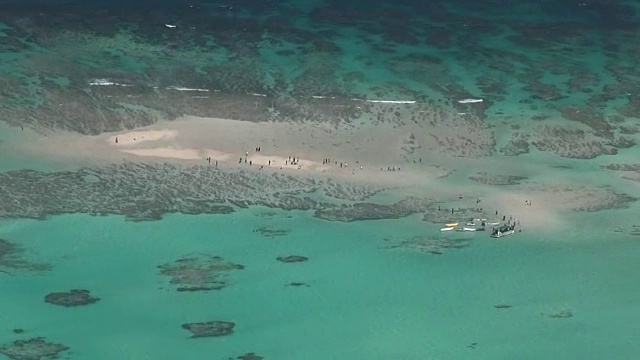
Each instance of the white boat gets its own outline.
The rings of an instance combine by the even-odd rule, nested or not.
[[[454,229],[454,227],[445,227],[440,229],[441,232],[450,231]]]
[[[476,231],[476,228],[464,227],[463,230],[466,231]]]
[[[476,226],[476,224],[474,223],[466,223],[466,226]]]
[[[454,223],[449,223],[445,224],[447,228],[448,227],[454,227],[458,225],[460,223],[456,222]]]
[[[499,228],[492,231],[491,237],[495,238],[499,238],[510,235],[515,233],[515,224],[506,224]]]
[[[500,222],[491,222],[493,223],[488,223],[488,225],[492,226],[496,226],[500,224]]]
[[[498,231],[491,235],[491,237],[498,238],[504,237],[505,236],[510,235],[515,233],[515,230],[508,230],[504,232]]]

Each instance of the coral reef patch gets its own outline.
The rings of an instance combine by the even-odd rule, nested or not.
[[[227,279],[231,271],[244,269],[244,266],[226,261],[220,257],[203,254],[197,254],[181,258],[171,263],[160,265],[158,267],[160,274],[171,277],[170,283],[176,286],[176,291],[183,292],[210,291],[223,289],[227,284]]]
[[[17,245],[4,239],[0,239],[0,272],[10,273],[31,272],[39,272],[51,270],[51,266],[47,264],[37,263],[25,259],[24,254],[24,249]]]
[[[304,256],[298,255],[288,255],[290,256],[285,256],[277,257],[276,259],[281,262],[286,263],[291,263],[304,262],[308,261],[308,258]]]
[[[218,337],[230,335],[234,332],[235,323],[226,321],[209,321],[207,322],[187,323],[182,325],[182,328],[191,332],[191,338],[214,337]]]
[[[54,292],[50,293],[45,296],[45,302],[59,306],[70,307],[80,306],[93,304],[99,301],[101,299],[96,297],[91,296],[89,290],[81,289],[73,289],[66,292]]]
[[[62,344],[49,342],[41,337],[37,337],[26,340],[17,340],[11,343],[2,345],[0,347],[0,354],[4,355],[13,360],[37,360],[56,359],[62,353],[70,349]]]

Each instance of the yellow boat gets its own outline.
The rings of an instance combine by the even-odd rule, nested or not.
[[[448,227],[453,227],[458,226],[459,223],[457,222],[453,223],[450,223],[444,224]]]

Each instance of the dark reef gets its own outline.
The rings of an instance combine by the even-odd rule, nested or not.
[[[229,358],[229,360],[235,360],[233,359],[242,360],[261,360],[265,359],[265,358],[256,354],[252,352],[241,355],[234,358]]]
[[[208,321],[210,322],[187,323],[182,325],[182,328],[191,332],[192,334],[191,338],[213,337],[217,337],[230,335],[234,332],[235,323],[231,322],[223,321]]]
[[[308,259],[307,257],[298,255],[288,255],[290,256],[285,256],[277,257],[277,260],[284,263],[306,262]]]
[[[571,309],[563,309],[561,310],[556,311],[549,313],[541,313],[542,316],[553,319],[564,319],[571,318],[573,317],[573,313]]]
[[[244,269],[243,265],[231,263],[226,261],[220,257],[203,254],[195,254],[195,255],[182,258],[170,263],[165,264],[158,266],[161,275],[169,276],[171,278],[170,283],[177,286],[177,292],[192,292],[222,290],[227,284],[227,279],[231,271]]]
[[[89,305],[98,302],[101,298],[92,297],[89,290],[81,289],[73,289],[67,292],[54,292],[49,294],[45,296],[45,302],[56,305],[67,307],[72,307],[76,306]]]
[[[48,216],[61,214],[80,213],[95,215],[122,215],[132,221],[148,221],[159,220],[166,213],[200,214],[226,214],[234,212],[234,207],[242,208],[257,205],[288,210],[312,210],[317,218],[338,221],[352,221],[397,218],[424,211],[429,203],[427,199],[407,198],[389,206],[357,201],[349,205],[315,201],[304,194],[315,192],[335,193],[336,183],[278,173],[255,172],[242,170],[220,171],[207,166],[194,166],[184,167],[168,164],[128,163],[99,168],[84,168],[79,170],[49,173],[30,170],[23,170],[0,173],[0,197],[11,200],[0,202],[0,218],[23,218],[44,219]],[[379,188],[360,185],[341,187],[340,196],[354,201],[378,193]],[[290,230],[261,227],[256,230],[267,236],[283,236]],[[209,186],[212,184],[224,184],[224,186]],[[88,176],[94,180],[87,181]]]
[[[50,270],[51,266],[47,264],[35,263],[24,258],[24,250],[23,248],[4,239],[0,239],[0,272],[12,273],[17,272],[38,272]]]
[[[11,343],[0,346],[0,354],[4,355],[13,360],[32,360],[55,359],[63,352],[69,350],[69,348],[61,344],[48,342],[42,337],[38,337],[25,340],[17,340]]]

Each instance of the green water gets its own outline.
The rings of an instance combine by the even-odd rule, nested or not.
[[[303,213],[281,213],[267,220],[254,216],[259,208],[228,216],[194,216],[174,215],[155,223],[128,223],[117,217],[99,218],[77,215],[56,217],[44,222],[26,221],[3,222],[0,234],[25,246],[30,260],[54,263],[54,270],[44,276],[5,276],[0,303],[4,312],[1,331],[6,339],[14,327],[68,344],[74,359],[136,358],[140,359],[219,358],[253,351],[267,358],[294,359],[359,358],[379,359],[466,358],[489,359],[525,358],[622,359],[637,346],[636,310],[639,297],[635,275],[639,270],[637,242],[623,236],[585,239],[586,230],[544,238],[521,234],[516,241],[493,241],[482,235],[472,239],[472,245],[437,256],[403,250],[381,249],[384,237],[417,235],[437,230],[413,219],[345,224],[330,224]],[[211,293],[176,293],[155,267],[189,253],[211,253],[247,267],[231,275],[227,288]],[[207,320],[228,320],[237,323],[234,336],[203,341],[191,339],[179,324]],[[82,308],[58,308],[42,301],[45,293],[68,288],[86,288],[102,299],[95,305]],[[264,224],[291,229],[289,235],[269,239],[251,231],[250,225]],[[275,261],[276,256],[298,254],[310,257],[307,263],[286,264]],[[571,308],[574,317],[567,319],[551,319],[540,314]],[[285,287],[291,281],[306,282],[310,287]],[[508,309],[494,309],[497,304],[513,305]],[[477,342],[476,349],[466,347]]]

